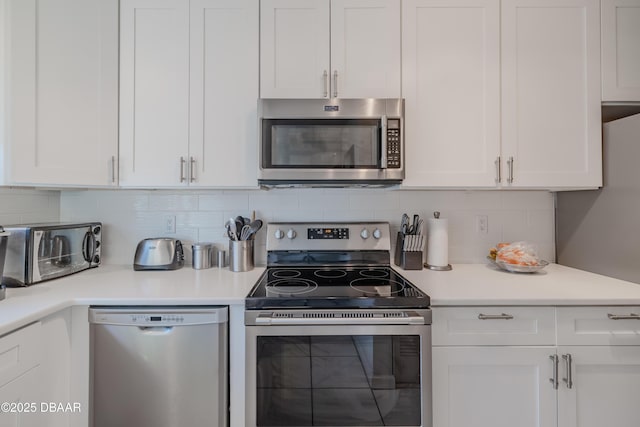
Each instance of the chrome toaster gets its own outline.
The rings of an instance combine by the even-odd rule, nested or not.
[[[134,259],[134,270],[174,270],[182,268],[184,264],[184,254],[182,244],[180,240],[171,238],[147,238],[138,243]]]

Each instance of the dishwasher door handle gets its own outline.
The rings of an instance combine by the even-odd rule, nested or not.
[[[139,330],[146,334],[155,335],[164,335],[172,332],[173,328],[173,326],[138,326]]]

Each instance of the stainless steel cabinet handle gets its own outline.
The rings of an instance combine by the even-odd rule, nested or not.
[[[513,175],[513,169],[514,159],[511,155],[507,161],[509,174],[507,180],[508,183],[513,183],[514,178]]]
[[[497,183],[501,183],[501,156],[498,156],[495,161],[496,169],[496,181]]]
[[[553,376],[549,379],[553,386],[553,388],[557,390],[559,385],[558,376],[558,370],[559,360],[558,355],[554,354],[555,355],[550,355],[549,357],[553,362],[552,374]]]
[[[328,74],[327,70],[324,70],[323,75],[324,88],[323,97],[326,98],[328,97]]]
[[[566,355],[562,355],[562,357],[565,363],[566,375],[567,376],[563,378],[563,382],[565,382],[567,386],[567,388],[572,389],[573,384],[572,379],[572,358],[571,354],[564,354]]]
[[[190,182],[195,182],[195,175],[196,161],[194,157],[190,157]]]
[[[337,70],[334,70],[333,79],[333,97],[338,97],[338,83],[337,85],[338,78],[338,74]]]
[[[180,182],[184,182],[186,181],[185,172],[185,165],[186,161],[185,161],[184,157],[181,156],[180,159]]]
[[[502,313],[498,315],[486,315],[482,313],[478,315],[478,319],[481,320],[511,320],[515,318],[513,317],[515,316],[504,313]]]
[[[115,156],[111,156],[111,181],[114,185],[116,182],[116,169],[115,162],[116,164]]]
[[[608,315],[607,315],[609,319],[614,320],[640,320],[640,315],[633,313],[631,313],[627,315],[618,315],[609,313]]]

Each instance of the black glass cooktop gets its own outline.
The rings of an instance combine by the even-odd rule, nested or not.
[[[263,274],[246,299],[245,305],[247,309],[320,308],[428,308],[430,303],[429,297],[392,269],[388,267],[347,267],[343,268],[329,267],[308,267],[302,268],[270,267]]]

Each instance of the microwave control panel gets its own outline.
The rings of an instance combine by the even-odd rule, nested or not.
[[[401,138],[400,119],[389,119],[387,122],[387,168],[401,168]]]

